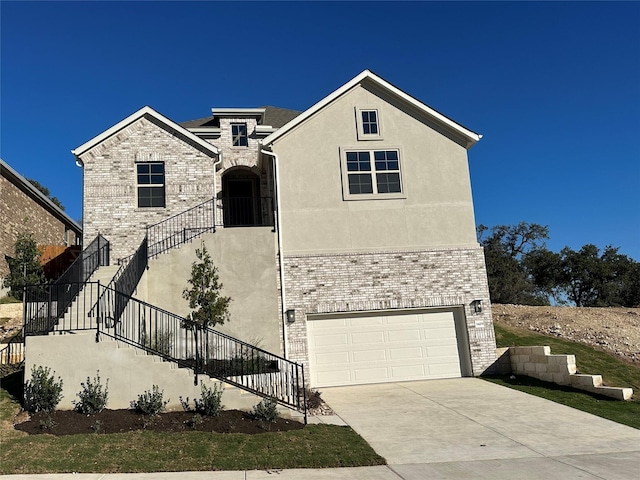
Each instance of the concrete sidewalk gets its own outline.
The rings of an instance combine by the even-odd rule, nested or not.
[[[411,480],[442,479],[603,480],[630,480],[640,478],[640,431],[545,400],[474,378],[343,387],[321,389],[323,397],[342,420],[352,426],[389,464],[385,466],[327,469],[303,469],[260,471],[159,473],[139,474],[89,474],[17,475],[0,477],[15,480],[31,479],[44,480],[259,480],[269,478],[316,480],[333,479]]]

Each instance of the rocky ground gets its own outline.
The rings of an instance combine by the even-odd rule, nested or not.
[[[597,347],[636,364],[640,365],[640,308],[607,308],[528,306],[491,304],[494,323],[524,328],[537,332]]]

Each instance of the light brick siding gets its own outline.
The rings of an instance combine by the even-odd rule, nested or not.
[[[13,256],[16,239],[21,232],[32,233],[37,245],[72,245],[76,243],[76,232],[70,229],[70,225],[64,222],[43,206],[41,200],[36,200],[31,192],[27,193],[2,175],[0,183],[0,277],[5,277],[9,272],[9,267],[5,259],[5,255]],[[65,244],[65,231],[69,231],[66,244]]]
[[[259,176],[259,196],[264,197],[273,197],[271,164],[269,159],[261,165],[259,165],[260,146],[259,139],[255,133],[257,122],[256,118],[220,118],[220,137],[213,139],[208,139],[209,142],[218,147],[223,157],[221,168],[217,173],[217,183],[218,191],[216,194],[219,198],[222,188],[222,177],[228,171],[237,167],[244,167]],[[248,147],[232,147],[233,141],[231,131],[231,123],[247,123],[248,143]]]
[[[214,157],[170,131],[156,124],[148,117],[143,117],[82,155],[84,166],[84,223],[85,239],[88,243],[100,232],[111,244],[111,263],[136,251],[145,234],[146,226],[152,225],[212,198],[213,194]],[[137,162],[165,162],[165,183],[166,207],[137,208],[136,167]]]
[[[472,365],[474,376],[483,373],[495,360],[495,339],[493,329],[483,250],[479,247],[467,249],[443,249],[419,251],[310,255],[285,257],[286,308],[296,310],[296,322],[288,327],[289,357],[296,361],[303,362],[308,372],[307,330],[306,314],[369,311],[464,306]],[[472,300],[483,300],[484,310],[481,314],[474,314],[470,305]]]
[[[223,169],[228,169],[237,166],[243,166],[251,168],[257,168],[258,164],[258,153],[260,146],[255,135],[255,129],[257,122],[255,118],[220,118],[220,127],[221,130],[220,137],[212,142],[223,151],[223,161],[222,165]],[[231,124],[236,124],[246,123],[247,127],[248,143],[248,147],[233,147],[232,144]]]

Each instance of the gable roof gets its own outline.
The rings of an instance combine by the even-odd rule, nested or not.
[[[149,106],[145,106],[92,139],[71,151],[77,157],[78,157],[118,132],[144,116],[147,115],[155,119],[156,121],[170,129],[172,129],[206,151],[214,155],[218,155],[218,149],[213,145],[200,138],[182,126],[174,122],[156,111]]]
[[[365,70],[342,86],[290,121],[280,129],[266,137],[263,142],[263,146],[268,146],[332,102],[352,89],[363,82],[370,82],[385,90],[389,93],[408,105],[412,106],[448,130],[464,139],[466,148],[468,149],[481,139],[482,135],[477,134],[440,113],[391,84],[369,70]]]
[[[2,176],[12,183],[18,188],[30,196],[39,204],[64,223],[76,231],[76,233],[82,233],[82,227],[60,208],[56,205],[27,179],[21,175],[0,157],[0,169],[2,172]]]

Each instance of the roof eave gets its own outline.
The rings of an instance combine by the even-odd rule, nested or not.
[[[266,148],[279,138],[317,112],[365,80],[369,80],[381,86],[405,102],[417,108],[436,120],[440,123],[465,139],[466,148],[468,149],[481,139],[482,136],[472,131],[443,115],[430,107],[404,92],[367,69],[312,106],[301,114],[264,139],[263,144]]]
[[[169,119],[149,106],[145,106],[90,140],[70,152],[78,158],[89,150],[142,117],[147,114],[168,127],[181,133],[194,142],[214,155],[218,155],[218,149],[213,145],[200,138],[192,132]]]

